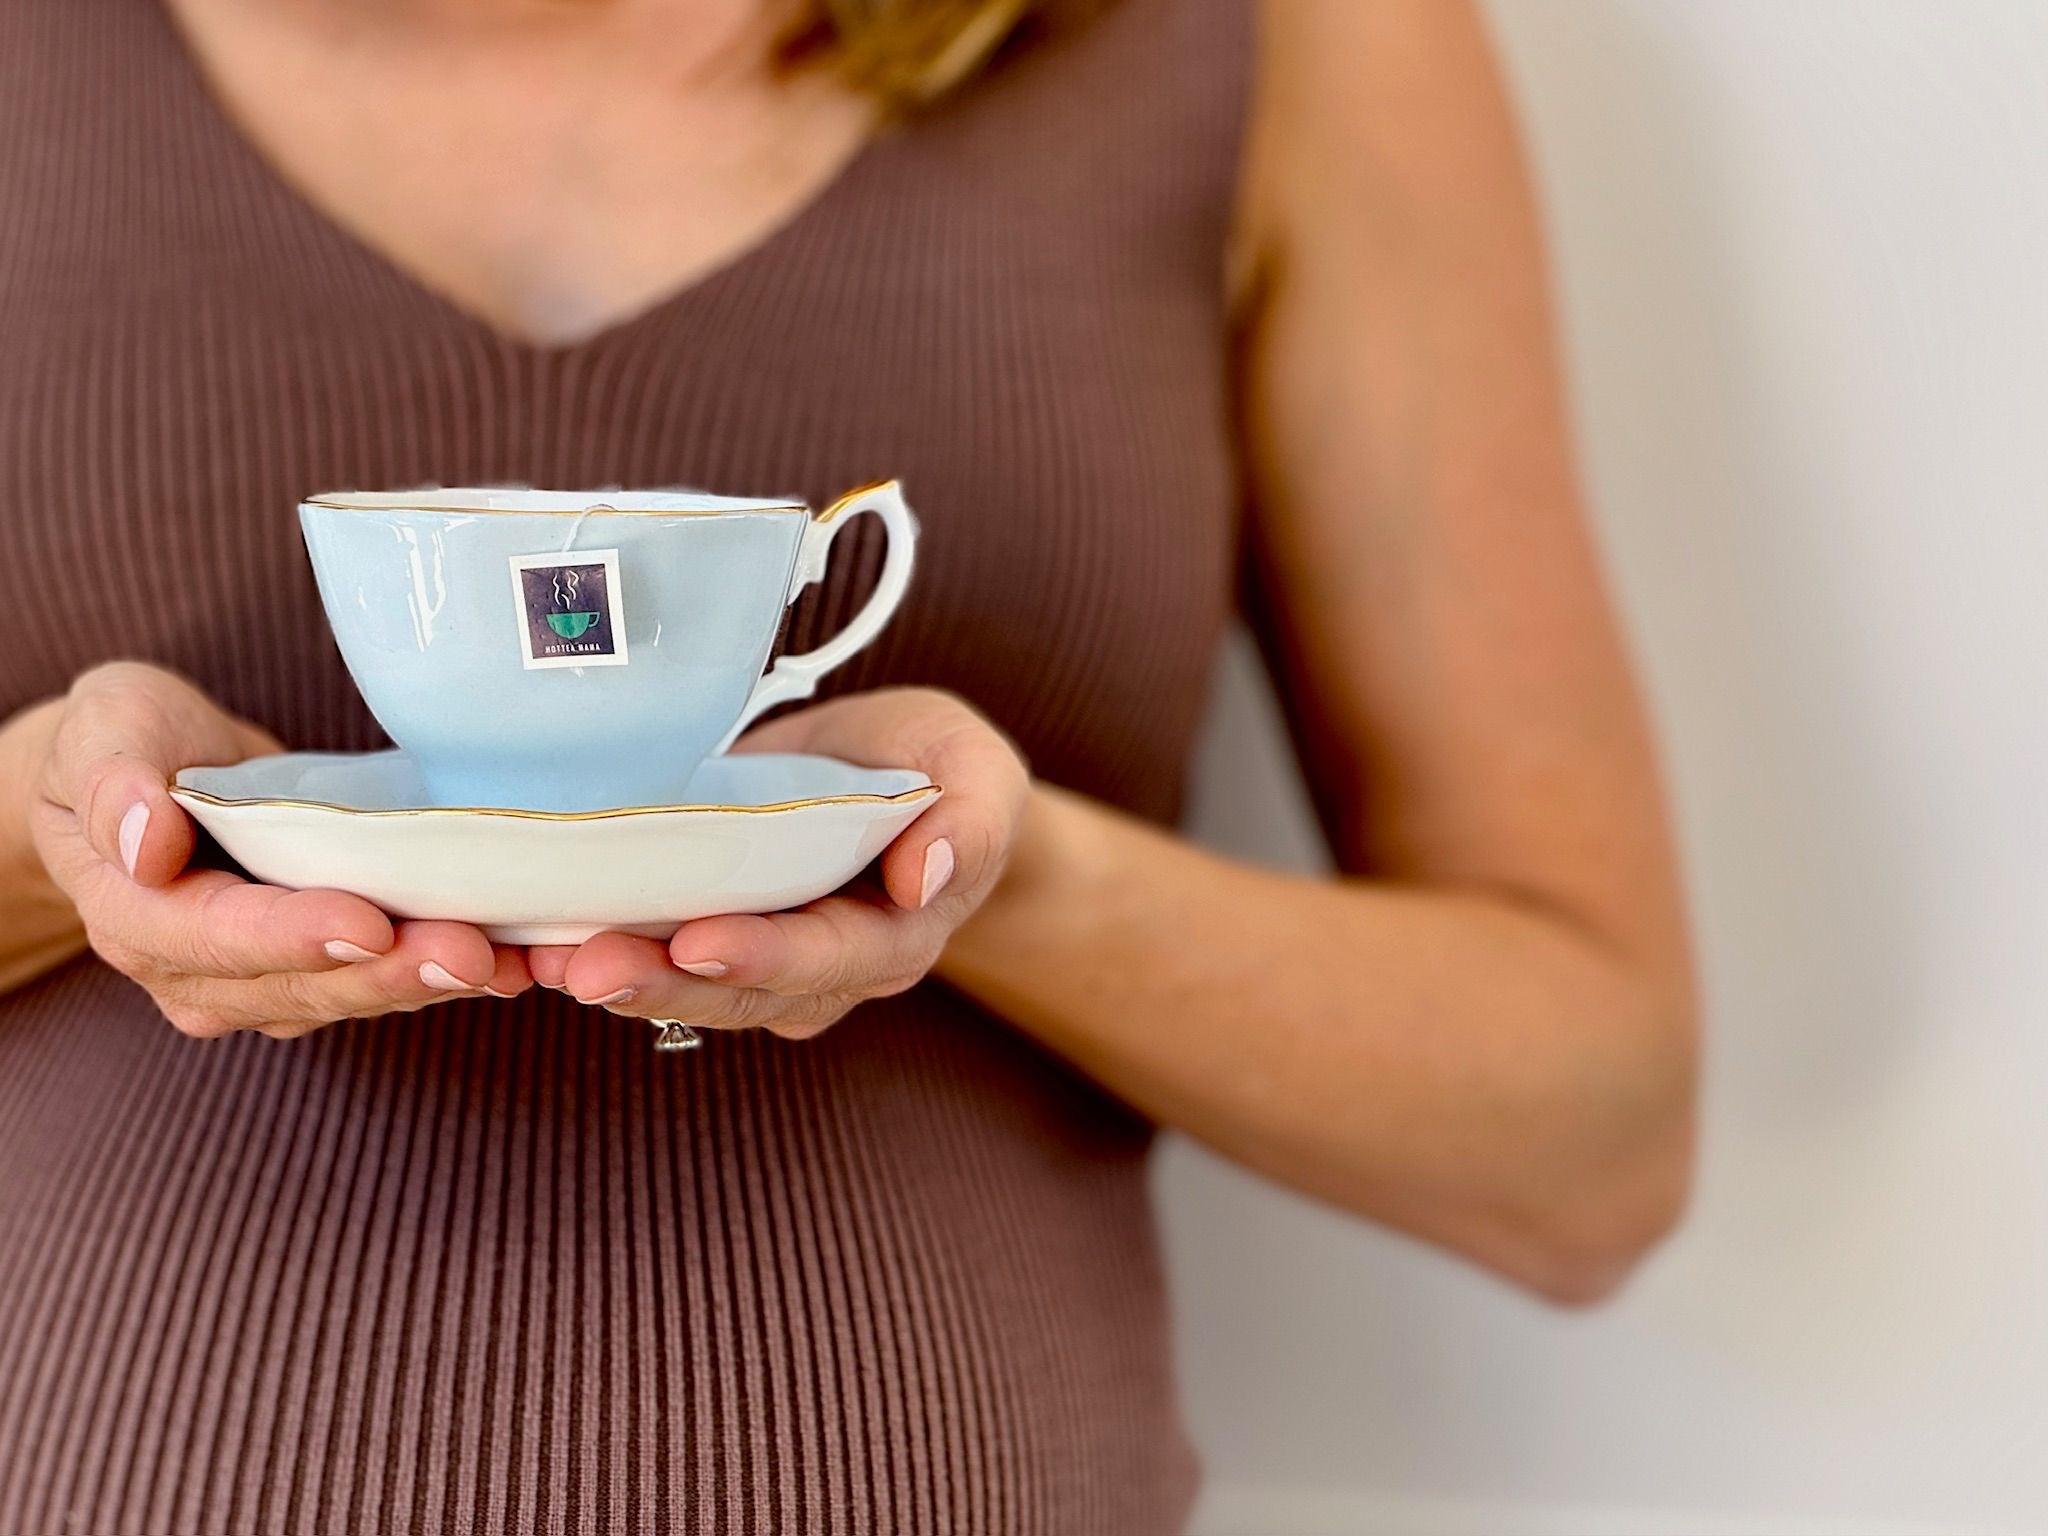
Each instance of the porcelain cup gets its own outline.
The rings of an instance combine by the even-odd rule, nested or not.
[[[364,699],[391,739],[411,755],[437,805],[579,811],[674,803],[703,759],[721,751],[764,709],[811,695],[820,679],[872,641],[901,601],[911,573],[917,524],[896,482],[856,490],[817,513],[796,501],[734,498],[676,491],[550,491],[497,488],[325,493],[300,504],[300,520],[323,602],[342,655]],[[835,535],[863,513],[879,517],[888,537],[880,578],[864,606],[840,632],[816,650],[767,663],[784,612],[806,586],[824,576]]]

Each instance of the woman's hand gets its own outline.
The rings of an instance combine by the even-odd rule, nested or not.
[[[79,677],[56,718],[29,811],[34,845],[51,876],[76,907],[94,951],[149,992],[168,1020],[185,1034],[207,1038],[246,1028],[287,1039],[344,1018],[418,1009],[445,998],[485,991],[510,997],[532,984],[519,950],[498,950],[474,927],[448,922],[393,922],[366,900],[335,891],[294,892],[250,883],[223,871],[185,869],[196,844],[195,827],[166,791],[173,774],[185,766],[229,764],[279,749],[264,732],[222,711],[185,679],[150,666],[119,662]]]
[[[704,918],[683,925],[668,943],[616,933],[601,934],[578,946],[536,947],[529,960],[539,981],[623,1015],[725,1029],[764,1028],[791,1040],[817,1035],[861,1001],[904,991],[927,975],[954,930],[980,906],[1002,872],[1029,791],[1029,773],[1006,737],[958,698],[928,689],[892,689],[844,697],[779,718],[744,737],[741,750],[822,753],[869,765],[919,768],[945,789],[943,798],[893,843],[879,859],[880,885],[864,882],[788,913]]]

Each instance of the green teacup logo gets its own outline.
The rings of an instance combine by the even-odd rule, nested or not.
[[[616,549],[511,556],[511,565],[519,611],[521,655],[525,667],[588,667],[626,664]]]
[[[599,613],[584,606],[585,600],[581,591],[583,575],[576,567],[565,565],[554,570],[551,583],[554,610],[546,614],[546,621],[553,632],[565,640],[578,640],[599,620]]]

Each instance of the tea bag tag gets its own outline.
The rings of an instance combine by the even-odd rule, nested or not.
[[[620,567],[620,550],[610,549],[518,555],[509,558],[520,655],[525,669],[621,666],[629,663]]]

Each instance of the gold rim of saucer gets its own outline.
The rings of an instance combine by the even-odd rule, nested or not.
[[[892,795],[857,793],[806,798],[764,805],[690,804],[616,808],[578,812],[558,812],[512,808],[471,806],[367,808],[293,797],[225,797],[187,786],[172,785],[170,794],[226,809],[263,807],[308,809],[359,817],[448,816],[479,816],[548,821],[583,821],[680,813],[761,814],[792,811],[820,806],[851,804],[892,805],[905,804],[941,794],[943,787],[934,782]]]

